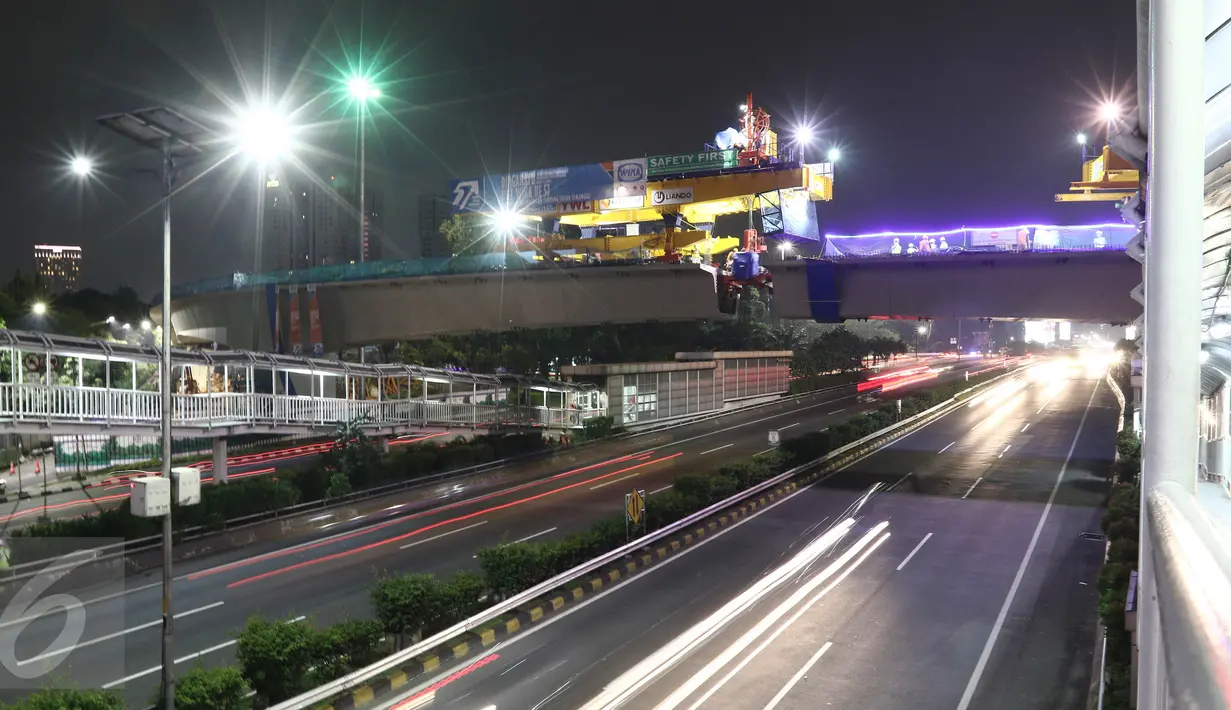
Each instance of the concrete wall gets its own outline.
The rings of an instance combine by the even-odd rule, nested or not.
[[[332,353],[349,346],[428,337],[436,335],[589,324],[687,321],[718,318],[715,276],[707,267],[692,265],[646,265],[631,267],[575,267],[526,271],[496,271],[479,274],[320,284],[318,292],[325,350]],[[269,350],[271,341],[265,290],[224,292],[175,300],[171,317],[178,338],[208,342],[215,341],[237,348],[252,348],[255,323],[256,349]],[[305,350],[309,352],[307,303],[300,288],[300,314]],[[289,319],[288,298],[284,289],[281,302],[284,337]]]
[[[770,263],[775,285],[773,313],[780,318],[833,320],[886,316],[935,318],[948,317],[1050,318],[1084,322],[1130,323],[1142,313],[1142,307],[1128,295],[1141,281],[1141,267],[1122,252],[1072,252],[1068,253],[990,254],[891,258],[833,262],[790,261]],[[823,299],[837,297],[836,313]]]

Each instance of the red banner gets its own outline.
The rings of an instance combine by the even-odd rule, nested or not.
[[[289,312],[289,337],[291,344],[291,352],[295,355],[302,355],[302,338],[300,318],[300,306],[298,294],[298,287],[292,284],[289,288],[290,295]]]
[[[312,352],[313,356],[318,357],[323,356],[323,342],[319,308],[317,291],[315,283],[307,285],[309,309],[309,335],[312,346]]]

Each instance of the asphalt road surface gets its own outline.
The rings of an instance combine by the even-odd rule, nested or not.
[[[1104,381],[1077,379],[1035,383],[959,410],[659,565],[470,661],[476,668],[437,689],[428,709],[519,710],[625,708],[732,710],[896,709],[1075,710],[1085,708],[1095,646],[1096,584],[1104,543],[1082,536],[1097,531],[1114,450],[1118,406]],[[398,697],[402,702],[422,691],[425,682]]]
[[[107,483],[93,484],[84,489],[78,488],[68,492],[22,499],[16,497],[19,487],[15,478],[0,473],[0,477],[7,481],[10,501],[0,505],[0,531],[33,523],[43,517],[53,519],[77,517],[102,510],[120,506],[128,496],[130,488],[128,483],[122,479],[123,473],[117,472],[110,477]],[[242,453],[231,457],[227,475],[233,480],[248,476],[273,474],[286,467],[299,467],[313,463],[320,455],[310,446],[288,445],[281,455],[274,457]],[[957,371],[981,369],[989,365],[990,361],[968,358],[959,362],[948,356],[926,356],[919,360],[899,359],[886,368],[884,372],[900,371],[921,365],[940,366],[954,365]],[[416,434],[403,437],[393,443],[404,444],[436,438],[446,439],[451,437],[447,434],[422,435]],[[213,483],[212,464],[202,461],[206,468],[203,473],[203,483],[207,485]],[[41,491],[42,485],[33,485],[29,476],[24,476],[27,490]],[[71,480],[56,481],[52,484],[68,486],[74,485]]]
[[[234,638],[248,618],[256,614],[320,624],[370,615],[368,590],[380,572],[426,572],[441,575],[476,566],[475,550],[503,542],[557,538],[587,528],[594,520],[621,512],[624,493],[637,487],[653,496],[669,489],[673,479],[680,474],[711,471],[720,464],[766,450],[769,429],[780,429],[784,436],[822,429],[878,404],[856,404],[854,397],[821,393],[678,428],[597,445],[483,475],[499,479],[496,488],[472,488],[468,478],[421,490],[307,518],[309,528],[239,552],[178,564],[174,586],[175,640],[173,656],[178,673],[197,664],[218,665],[233,661]],[[67,624],[62,611],[24,621],[0,616],[0,637],[16,633],[17,674],[6,670],[0,688],[36,688],[54,678],[81,687],[121,688],[131,706],[143,707],[158,685],[160,592],[157,573],[132,577],[120,585],[85,596],[84,628],[78,639],[56,639]],[[944,376],[959,377],[963,368],[984,369],[986,362],[969,361]],[[425,496],[433,498],[431,509],[399,513],[422,503]],[[304,543],[303,536],[310,532],[327,537]]]

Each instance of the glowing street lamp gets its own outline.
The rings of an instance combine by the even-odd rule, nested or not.
[[[814,130],[809,126],[805,124],[797,127],[794,133],[795,142],[799,149],[800,153],[800,164],[806,163],[805,154],[805,149],[812,143],[814,136]]]
[[[259,106],[248,110],[238,116],[232,125],[233,133],[232,138],[241,153],[256,160],[263,166],[273,162],[286,155],[290,149],[293,130],[288,117],[266,106]]]
[[[838,162],[841,156],[841,152],[839,148],[833,147],[828,150],[827,155],[827,160],[832,163]]]
[[[369,249],[367,229],[366,205],[366,121],[368,102],[382,97],[382,92],[369,77],[359,74],[347,79],[347,92],[358,104],[358,115],[360,139],[359,154],[359,192],[358,197],[359,227],[359,236],[361,243],[360,261],[365,263]]]
[[[93,172],[94,168],[94,163],[88,156],[74,156],[69,163],[69,168],[74,175],[83,178],[90,176]]]
[[[1117,122],[1121,117],[1122,110],[1118,103],[1108,100],[1101,105],[1099,111],[1099,117],[1102,122],[1109,124]]]
[[[36,316],[42,317],[42,316],[46,315],[48,308],[45,302],[38,301],[33,304],[31,308],[31,312]]]
[[[1088,136],[1084,133],[1077,133],[1076,136],[1076,142],[1080,145],[1085,146],[1088,142]]]
[[[794,247],[792,243],[784,240],[779,244],[780,258],[785,261],[785,258],[788,253],[792,253]]]
[[[141,330],[146,331],[150,331],[152,327],[151,321],[147,319],[141,321],[140,326]]]
[[[508,210],[502,210],[493,215],[492,222],[495,230],[501,237],[506,238],[513,236],[523,222],[523,216],[514,211]]]

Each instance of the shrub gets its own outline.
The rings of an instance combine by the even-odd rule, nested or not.
[[[61,689],[48,689],[34,693],[15,703],[5,705],[12,710],[124,710],[124,705],[120,696],[109,691]]]
[[[240,670],[251,686],[257,698],[267,707],[300,694],[315,686],[310,670],[316,658],[318,647],[315,630],[308,624],[285,621],[272,622],[260,617],[251,618],[238,638],[236,654]]]
[[[175,707],[181,710],[246,710],[252,706],[248,696],[250,688],[245,678],[238,668],[227,666],[209,669],[198,666],[179,677],[175,683]]]

